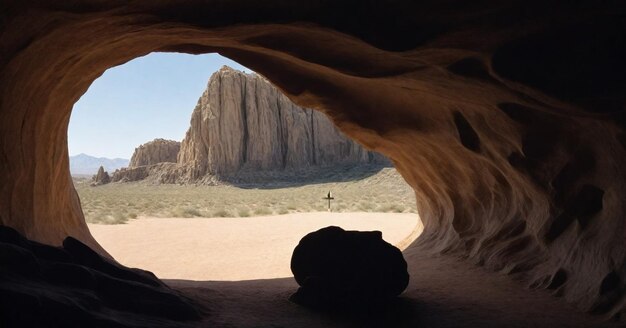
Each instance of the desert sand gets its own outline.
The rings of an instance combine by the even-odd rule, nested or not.
[[[590,317],[543,291],[531,290],[505,276],[471,264],[453,256],[436,255],[420,246],[405,248],[421,234],[422,224],[416,214],[365,213],[327,213],[321,212],[245,218],[150,218],[142,217],[127,224],[109,225],[96,224],[88,226],[96,239],[122,264],[150,270],[172,287],[195,301],[206,314],[200,326],[215,327],[477,327],[614,327],[598,317]],[[337,316],[314,312],[290,302],[288,298],[298,287],[290,272],[289,265],[292,250],[304,234],[329,225],[337,225],[345,229],[381,230],[385,240],[403,249],[409,264],[411,279],[407,289],[397,302],[368,314]]]
[[[308,233],[330,225],[335,225],[348,230],[359,230],[364,231],[381,230],[386,241],[403,249],[420,234],[422,226],[417,215],[412,213],[337,213],[316,212],[312,213],[297,213],[275,216],[264,216],[244,218],[153,218],[141,217],[126,224],[112,225],[90,224],[89,228],[96,239],[113,257],[123,265],[140,268],[151,271],[163,279],[209,280],[232,281],[288,277],[292,276],[289,265],[292,251],[302,237]]]

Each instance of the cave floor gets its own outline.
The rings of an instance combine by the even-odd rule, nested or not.
[[[507,276],[501,275],[450,256],[433,256],[414,248],[406,255],[411,273],[411,281],[406,291],[397,302],[379,311],[370,311],[365,314],[341,315],[315,312],[292,303],[288,299],[298,286],[292,278],[240,281],[211,281],[165,280],[167,284],[201,304],[207,313],[202,326],[219,327],[618,327],[605,322],[601,318],[578,312],[573,306],[543,290],[528,290]]]

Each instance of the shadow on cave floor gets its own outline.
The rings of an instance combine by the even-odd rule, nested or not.
[[[542,290],[528,290],[507,276],[497,274],[450,256],[431,256],[413,249],[405,253],[411,274],[411,280],[407,289],[396,302],[377,312],[373,311],[360,315],[341,315],[316,312],[290,302],[288,298],[298,287],[292,278],[240,281],[209,281],[165,280],[167,284],[194,299],[207,308],[209,314],[203,322],[203,326],[236,327],[610,327],[617,326],[602,321],[600,317],[594,317],[577,311],[574,307]]]
[[[390,164],[362,164],[360,165],[348,165],[328,167],[312,168],[308,168],[304,170],[296,171],[267,172],[261,173],[257,171],[252,172],[240,171],[236,176],[228,177],[221,177],[220,180],[237,187],[244,189],[275,189],[293,187],[297,187],[314,184],[333,183],[356,181],[375,175],[383,169],[389,167],[394,167]]]

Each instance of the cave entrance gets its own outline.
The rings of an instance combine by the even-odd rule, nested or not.
[[[421,231],[413,190],[383,155],[369,151],[341,133],[324,114],[295,105],[264,78],[237,63],[215,54],[197,55],[154,53],[108,70],[90,88],[74,106],[68,132],[70,166],[85,218],[94,237],[120,263],[153,271],[159,278],[199,280],[240,280],[265,279],[291,276],[289,265],[291,252],[300,239],[308,233],[330,225],[336,225],[349,230],[381,230],[386,241],[404,249]],[[335,196],[329,212],[325,198],[329,191]]]

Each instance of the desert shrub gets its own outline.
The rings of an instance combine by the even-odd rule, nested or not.
[[[196,208],[194,207],[187,206],[183,207],[176,207],[171,211],[171,215],[175,217],[188,218],[194,217],[201,216],[201,215],[200,211]]]
[[[359,203],[358,208],[359,210],[367,212],[370,212],[376,207],[374,203],[367,201],[363,201]]]
[[[238,212],[238,216],[241,217],[249,217],[250,215],[250,211],[247,209],[239,209]]]
[[[263,216],[264,215],[269,215],[273,214],[273,211],[269,209],[264,207],[261,207],[254,210],[254,212],[255,215]]]
[[[285,208],[281,208],[278,210],[278,214],[281,215],[288,214],[289,212],[290,211]]]
[[[394,203],[392,204],[386,204],[382,206],[377,209],[378,212],[387,212],[400,213],[404,212],[404,206]]]
[[[232,214],[228,211],[224,209],[220,209],[222,210],[215,211],[212,216],[213,217],[232,217]]]

